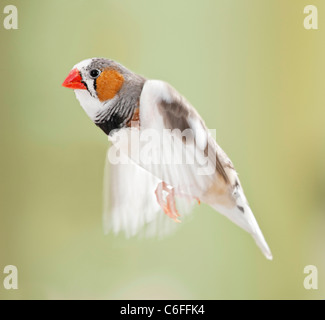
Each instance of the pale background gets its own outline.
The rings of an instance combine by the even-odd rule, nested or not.
[[[19,30],[9,31],[1,27],[4,14],[0,15],[0,88],[1,92],[0,121],[1,156],[0,161],[0,297],[6,299],[79,299],[83,298],[114,299],[260,299],[325,299],[325,120],[325,1],[280,0],[166,1],[133,0],[121,1],[5,0],[0,3],[1,13],[6,4],[16,4],[19,14]],[[211,128],[217,129],[217,140],[234,162],[253,210],[274,255],[274,262],[266,261],[250,236],[204,204],[195,208],[193,219],[183,225],[176,234],[163,240],[138,241],[102,233],[102,180],[105,153],[108,145],[105,135],[88,119],[71,91],[60,86],[73,64],[95,55],[115,59],[142,76],[167,80],[191,101]],[[19,290],[7,291],[2,287],[4,265],[15,264],[19,271]],[[309,4],[317,5],[319,13],[319,31],[303,29],[303,7]],[[319,273],[319,290],[306,291],[303,285],[304,267],[310,264],[317,266]]]

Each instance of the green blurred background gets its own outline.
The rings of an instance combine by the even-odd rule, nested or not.
[[[1,12],[6,4],[16,4],[19,15],[19,30],[6,30],[0,25],[1,154],[0,163],[1,180],[0,225],[0,299],[249,299],[325,299],[325,293],[325,167],[325,24],[325,1],[280,0],[164,1],[135,0],[121,1],[5,0],[0,3]],[[102,229],[102,182],[105,152],[108,146],[107,138],[87,117],[71,90],[62,88],[61,84],[73,65],[82,59],[102,55],[116,60],[143,76],[167,80],[191,101],[201,114],[209,127],[217,129],[217,140],[235,164],[251,206],[274,255],[274,262],[266,261],[250,236],[204,204],[195,208],[193,219],[181,226],[177,233],[163,240],[125,240],[122,236],[104,235]],[[6,291],[2,286],[4,265],[17,265],[19,273],[19,290]],[[317,5],[319,15],[319,30],[305,30],[303,26],[303,8],[309,4]],[[319,290],[306,290],[303,285],[305,266],[312,264],[319,269]]]

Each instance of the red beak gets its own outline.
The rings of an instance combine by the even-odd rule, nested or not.
[[[75,89],[87,89],[87,88],[83,82],[82,84],[82,78],[78,69],[72,69],[62,84],[63,87]]]

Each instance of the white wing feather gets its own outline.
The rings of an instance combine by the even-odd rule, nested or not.
[[[106,156],[104,178],[104,203],[103,216],[104,228],[105,234],[112,230],[114,234],[123,233],[128,237],[136,236],[137,235],[147,237],[162,237],[174,231],[178,225],[164,213],[158,204],[155,194],[155,190],[161,181],[144,169],[139,166],[129,159],[123,159],[126,155],[121,154],[121,159],[123,163],[112,164],[109,158],[109,152],[115,152],[116,147],[112,145]],[[183,201],[180,199],[178,203],[182,208],[184,213],[189,213],[191,206],[188,202]]]

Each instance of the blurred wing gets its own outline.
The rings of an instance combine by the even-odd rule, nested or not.
[[[125,233],[126,237],[131,237],[137,235],[148,237],[156,236],[161,237],[175,230],[178,225],[162,211],[156,200],[155,191],[160,180],[136,164],[122,153],[117,164],[112,164],[109,158],[109,153],[113,154],[117,150],[113,144],[108,151],[105,162],[104,183],[104,208],[103,213],[104,229],[105,233],[112,231],[116,234],[121,232]],[[188,212],[191,207],[182,201],[184,212]]]

